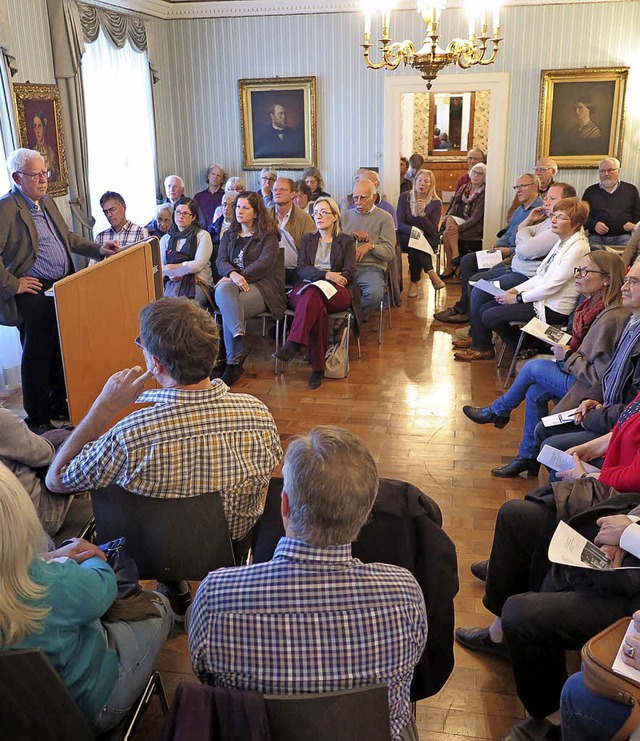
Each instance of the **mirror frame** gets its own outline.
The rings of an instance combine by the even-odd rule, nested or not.
[[[442,159],[457,161],[466,159],[469,149],[449,149],[439,150],[429,149],[425,160],[431,160],[436,161]],[[435,123],[435,93],[430,91],[429,108],[429,141],[433,143]],[[473,145],[475,105],[475,91],[470,92],[470,104],[471,108],[470,115],[469,140]],[[449,93],[449,95],[455,96],[462,95],[462,93]],[[437,93],[441,95],[444,93]]]

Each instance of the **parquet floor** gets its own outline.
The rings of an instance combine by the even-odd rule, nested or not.
[[[272,340],[258,338],[255,353],[248,359],[246,372],[233,390],[252,393],[269,405],[286,446],[287,438],[316,424],[341,425],[360,435],[374,452],[381,476],[407,479],[435,499],[443,510],[444,527],[457,546],[461,589],[456,601],[457,626],[489,625],[490,617],[481,602],[483,586],[469,574],[470,562],[488,557],[497,509],[507,499],[519,498],[536,484],[532,479],[501,480],[490,477],[489,468],[515,455],[523,418],[522,409],[515,413],[514,421],[501,432],[490,426],[476,427],[462,415],[461,408],[465,403],[488,404],[501,392],[504,371],[497,371],[493,362],[455,363],[450,342],[454,327],[434,322],[433,312],[452,302],[459,294],[459,286],[451,286],[436,295],[426,280],[421,281],[419,298],[406,299],[406,279],[402,306],[391,311],[393,326],[390,330],[385,317],[383,345],[377,343],[377,313],[365,327],[362,342],[362,360],[357,360],[353,345],[350,376],[344,380],[326,380],[317,392],[307,389],[308,366],[295,359],[277,378],[273,375]],[[441,693],[418,704],[417,719],[421,741],[465,741],[469,739],[498,739],[525,712],[515,693],[510,666],[492,657],[475,655],[456,646],[456,667]],[[194,679],[189,664],[186,635],[181,628],[175,631],[161,653],[158,663],[170,700],[179,681]],[[149,712],[134,737],[139,740],[157,738],[158,720],[155,712]]]

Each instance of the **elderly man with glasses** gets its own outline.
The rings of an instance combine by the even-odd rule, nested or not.
[[[620,161],[615,158],[606,158],[599,163],[599,183],[590,186],[584,191],[583,199],[590,204],[590,216],[585,228],[589,231],[589,242],[592,250],[607,249],[620,254],[628,242],[632,232],[640,218],[640,196],[636,187],[632,184],[620,180]]]
[[[75,271],[70,252],[93,258],[114,254],[118,249],[117,243],[108,240],[101,246],[70,231],[52,198],[47,196],[48,176],[43,158],[37,151],[21,148],[10,153],[7,163],[14,185],[11,191],[0,199],[0,324],[19,327],[23,352],[21,365],[23,405],[27,415],[26,424],[37,433],[53,429],[51,419],[68,418],[68,412],[54,301],[44,293],[58,280]]]

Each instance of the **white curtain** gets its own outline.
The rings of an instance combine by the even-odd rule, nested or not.
[[[86,44],[81,66],[83,82],[87,128],[88,172],[91,212],[96,220],[95,233],[109,227],[99,204],[100,196],[107,190],[119,192],[127,203],[127,216],[132,222],[143,225],[153,218],[155,205],[155,139],[150,75],[147,54],[135,51],[128,40],[122,49],[117,49],[107,40],[102,29],[95,42]]]

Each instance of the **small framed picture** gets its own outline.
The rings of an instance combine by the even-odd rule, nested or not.
[[[315,77],[297,77],[299,78],[239,79],[244,169],[260,169],[267,166],[292,170],[300,170],[316,164],[317,154],[316,127]]]
[[[605,156],[621,159],[624,130],[624,101],[629,67],[614,68],[594,68],[555,70],[543,70],[541,80],[540,126],[538,144],[538,157],[552,157],[561,168],[579,168],[596,167]]]
[[[14,90],[20,141],[21,146],[38,151],[44,159],[49,175],[48,195],[61,196],[68,193],[68,175],[63,134],[62,117],[59,93],[57,85],[21,83],[13,85]]]

